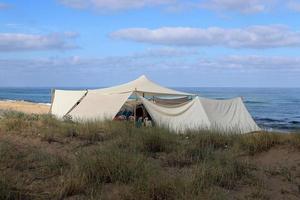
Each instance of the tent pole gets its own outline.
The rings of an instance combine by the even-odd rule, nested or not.
[[[51,103],[50,108],[48,113],[51,114],[52,112],[52,107],[55,93],[55,91],[52,87],[51,89]]]
[[[134,106],[134,126],[136,126],[136,114],[137,102],[137,98],[136,87],[135,89],[135,101],[136,99]]]

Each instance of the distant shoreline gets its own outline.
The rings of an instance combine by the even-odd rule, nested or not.
[[[49,112],[50,108],[50,104],[48,103],[36,103],[27,101],[19,100],[0,100],[0,110],[6,110],[17,111],[32,114],[45,114]]]
[[[52,104],[50,103],[38,102],[27,100],[20,100],[6,99],[0,99],[0,102],[10,102],[17,103],[21,102],[19,103],[25,102],[23,103],[37,104],[50,106]]]

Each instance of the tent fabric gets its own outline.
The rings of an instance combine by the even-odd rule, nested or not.
[[[153,82],[143,75],[144,76],[141,76],[137,79],[127,83],[120,85],[112,87],[100,89],[92,90],[88,91],[91,92],[99,93],[112,94],[117,94],[131,92],[135,92],[142,96],[143,96],[143,94],[147,96],[163,95],[178,96],[190,96],[195,94],[192,94],[178,91],[161,86]]]
[[[160,105],[154,103],[142,97],[139,97],[142,101],[143,104],[153,120],[159,126],[169,128],[169,129],[178,133],[184,132],[188,130],[209,129],[210,123],[198,97],[191,101],[187,103],[176,106],[172,106]]]
[[[112,95],[97,93],[92,93],[88,92],[84,99],[69,113],[69,116],[71,116],[73,120],[101,120],[101,121],[109,119],[112,120],[116,115],[132,93],[133,92],[130,92],[122,94],[110,94]]]
[[[59,118],[63,118],[76,104],[87,92],[86,90],[77,91],[65,90],[55,90],[53,96],[53,100],[51,108],[51,113],[57,117]]]
[[[241,98],[237,98],[228,100],[215,100],[197,97],[191,101],[187,103],[175,106],[158,105],[142,97],[141,98],[143,103],[153,120],[159,126],[166,127],[175,132],[185,132],[188,130],[210,130],[225,133],[248,133],[260,130],[244,105]]]
[[[246,133],[257,131],[261,130],[257,125],[248,111],[242,100],[243,99],[239,97],[234,99],[222,100],[218,100],[203,98],[199,98],[207,115],[211,123],[211,129],[217,131],[225,132]]]
[[[156,104],[167,105],[176,105],[180,104],[185,103],[190,100],[188,96],[187,97],[175,98],[164,98],[154,97],[154,99],[153,99]]]

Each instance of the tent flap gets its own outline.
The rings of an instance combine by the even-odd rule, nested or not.
[[[241,98],[237,98],[225,100],[216,100],[204,98],[199,98],[207,115],[211,123],[211,129],[222,132],[248,133],[250,132],[259,131],[260,129],[255,122],[245,106]]]
[[[76,104],[87,92],[86,90],[77,91],[65,90],[55,90],[53,95],[54,95],[52,104],[51,109],[51,114],[52,114],[59,118],[63,118]]]
[[[121,94],[110,94],[92,93],[88,92],[84,99],[68,114],[75,120],[100,120],[113,119],[125,103],[132,93],[132,92]]]
[[[154,121],[158,126],[166,127],[173,131],[178,132],[176,133],[184,132],[187,130],[209,129],[210,123],[198,97],[191,101],[183,105],[178,105],[177,107],[173,106],[172,107],[161,105],[156,104],[142,97],[139,97],[147,110]]]

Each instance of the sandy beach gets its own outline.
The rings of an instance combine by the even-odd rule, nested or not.
[[[0,101],[0,110],[9,110],[18,111],[26,113],[41,114],[45,114],[49,112],[50,106],[51,105],[43,104],[34,103],[22,101]]]

